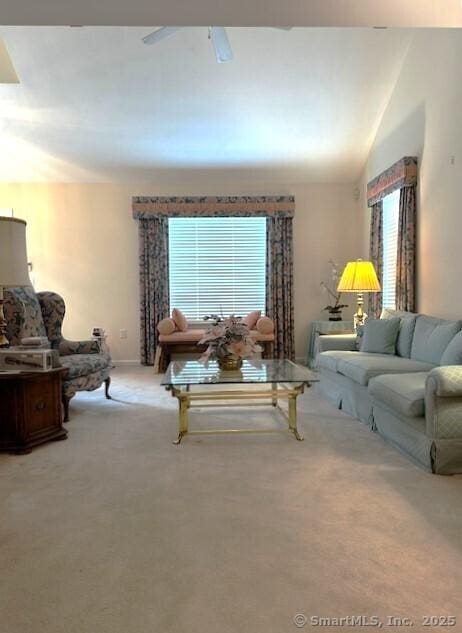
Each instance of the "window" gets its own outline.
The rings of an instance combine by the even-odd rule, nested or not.
[[[382,304],[384,308],[396,309],[396,272],[398,237],[399,205],[400,195],[400,189],[394,192],[383,199],[383,276],[382,289],[383,295]]]
[[[265,311],[266,245],[266,218],[230,217],[213,217],[209,218],[169,218],[169,263],[170,311],[175,307],[181,309],[189,320],[200,320],[206,315],[214,313],[226,316],[233,314],[242,316],[253,310]]]

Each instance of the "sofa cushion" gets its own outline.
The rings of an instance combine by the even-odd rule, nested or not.
[[[400,414],[409,417],[421,417],[425,415],[424,394],[425,396],[425,383],[428,372],[417,372],[415,373],[384,375],[378,376],[370,380],[368,387],[369,395],[378,401]]]
[[[68,368],[68,373],[64,379],[66,381],[91,374],[100,370],[108,367],[109,363],[109,357],[103,354],[70,354],[72,355],[60,356],[60,362],[62,366]]]
[[[397,356],[398,355],[405,358],[410,358],[413,339],[417,317],[417,315],[413,315],[411,316],[402,316],[400,319],[400,327],[396,347]]]
[[[380,317],[382,319],[397,318],[395,317],[405,318],[415,317],[419,316],[415,313],[407,311],[388,308],[383,308]]]
[[[418,315],[416,322],[411,352],[411,358],[420,361],[440,365],[443,354],[450,342],[461,329],[462,321],[449,321],[424,315]]]
[[[176,331],[170,334],[159,334],[159,343],[166,343],[170,344],[181,343],[185,344],[190,343],[197,343],[205,336],[206,330],[204,329],[188,329],[186,332]],[[269,342],[274,341],[274,333],[266,334],[261,333],[257,330],[250,330],[249,335],[255,340],[259,342]]]
[[[462,330],[453,337],[443,354],[440,364],[443,366],[450,365],[458,365],[462,364]]]
[[[410,358],[412,343],[416,321],[418,315],[414,313],[405,311],[395,310],[384,308],[381,315],[381,319],[388,319],[398,317],[400,318],[400,327],[396,345],[396,354],[402,357]]]
[[[388,319],[368,319],[365,324],[360,349],[361,352],[365,352],[383,354],[390,354],[394,355],[396,350],[396,342],[399,331],[400,323],[400,318],[392,318]]]
[[[413,372],[428,372],[436,365],[385,354],[372,354],[360,352],[343,352],[349,356],[338,360],[337,365],[337,372],[342,374],[350,378],[355,382],[362,385],[367,385],[370,379],[376,376],[384,374],[397,374]]]
[[[348,357],[348,355],[355,352],[348,351],[344,350],[331,350],[322,352],[317,356],[316,360],[318,368],[323,368],[329,370],[333,372],[337,372],[337,367],[338,361]]]
[[[200,341],[205,335],[206,331],[205,329],[189,329],[186,331],[176,331],[170,334],[159,334],[159,341],[162,343],[196,343]]]

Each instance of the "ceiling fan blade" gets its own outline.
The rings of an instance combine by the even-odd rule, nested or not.
[[[210,27],[210,35],[212,43],[214,48],[216,59],[218,63],[224,63],[233,60],[233,53],[224,27]]]
[[[183,27],[172,26],[168,27],[162,27],[146,36],[142,38],[143,44],[151,45],[171,36]]]
[[[288,31],[292,30],[293,27],[270,27],[278,30],[283,30]]]

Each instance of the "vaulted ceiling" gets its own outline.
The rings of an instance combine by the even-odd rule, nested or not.
[[[290,32],[268,28],[228,28],[228,35],[236,58],[229,64],[216,64],[206,27],[186,28],[153,47],[142,45],[141,38],[153,29],[133,27],[4,27],[0,30],[21,83],[0,85],[0,181],[84,181],[88,182],[142,180],[215,170],[236,175],[302,181],[352,182],[358,177],[400,70],[412,33],[406,30],[294,28]]]
[[[462,26],[461,0],[254,0],[129,0],[35,0],[1,0],[1,23],[7,25],[103,25],[136,26],[155,24],[196,26],[209,24],[235,26],[342,26],[447,27]]]

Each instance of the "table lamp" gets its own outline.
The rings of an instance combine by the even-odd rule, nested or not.
[[[381,288],[375,269],[372,262],[359,259],[355,261],[347,263],[340,279],[337,289],[338,292],[357,293],[357,311],[354,316],[354,328],[356,329],[358,325],[363,325],[368,315],[364,313],[363,306],[363,293],[368,292],[379,292]]]
[[[14,218],[0,217],[0,348],[9,347],[9,342],[6,336],[7,323],[4,316],[3,307],[4,296],[3,295],[4,288],[32,285],[29,279],[26,244],[26,221]]]

